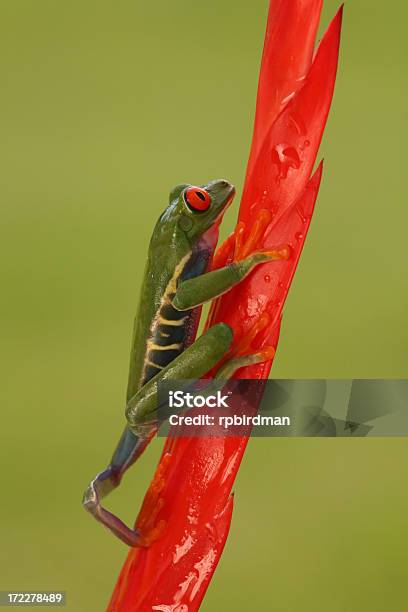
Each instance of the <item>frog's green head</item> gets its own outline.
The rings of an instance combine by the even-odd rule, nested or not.
[[[186,184],[177,185],[170,193],[169,200],[169,206],[166,212],[173,220],[177,219],[178,228],[186,235],[190,242],[197,240],[213,227],[217,226],[227,208],[232,201],[235,194],[235,189],[233,185],[227,181],[223,180],[214,180],[205,185],[199,187]]]

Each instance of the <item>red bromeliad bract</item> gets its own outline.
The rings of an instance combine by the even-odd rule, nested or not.
[[[210,323],[224,321],[234,329],[234,352],[243,353],[277,346],[282,309],[308,230],[322,175],[322,163],[311,177],[332,99],[337,67],[342,14],[341,8],[332,21],[313,58],[314,44],[323,0],[271,0],[259,84],[253,140],[237,227],[234,233],[220,248],[212,265],[217,267],[252,251],[285,244],[290,246],[290,259],[260,265],[241,285],[216,301],[210,312]],[[247,442],[247,438],[168,438],[154,478],[146,496],[136,524],[142,529],[155,527],[159,538],[147,549],[131,549],[120,574],[108,608],[110,612],[147,611],[192,612],[198,609],[220,558],[229,530],[233,504],[232,488]],[[238,378],[268,378],[271,361],[238,370]]]

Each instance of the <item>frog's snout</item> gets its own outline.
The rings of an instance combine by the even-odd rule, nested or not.
[[[224,179],[219,179],[221,180],[216,180],[212,181],[204,187],[207,191],[217,199],[222,199],[220,200],[228,199],[232,198],[235,193],[235,188],[233,184],[228,181]]]
[[[220,187],[225,199],[228,203],[229,204],[232,200],[235,195],[236,189],[235,191],[235,186],[231,183],[225,180],[220,180]]]
[[[235,191],[235,188],[233,184],[228,181],[224,179],[216,181],[215,182],[215,186],[219,186],[221,189],[225,189],[229,191]]]

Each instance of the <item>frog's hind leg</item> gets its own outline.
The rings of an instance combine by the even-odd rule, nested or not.
[[[120,484],[122,478],[127,469],[138,459],[145,449],[149,442],[154,432],[149,436],[144,438],[137,436],[126,427],[122,435],[108,467],[97,475],[92,481],[85,492],[83,500],[83,504],[86,510],[90,512],[95,518],[107,527],[124,542],[131,546],[141,546],[141,535],[137,530],[133,530],[126,526],[121,520],[101,506],[101,500]]]
[[[115,452],[110,465],[94,479],[86,490],[83,501],[85,508],[99,521],[124,542],[133,547],[148,546],[161,533],[154,525],[155,518],[160,506],[157,498],[160,491],[160,486],[155,483],[153,487],[153,500],[143,512],[142,530],[132,529],[127,526],[117,517],[101,506],[101,499],[119,484],[124,472],[140,455],[156,431],[158,415],[158,382],[166,380],[177,380],[201,378],[217,364],[228,352],[231,346],[233,335],[231,328],[227,324],[219,323],[211,328],[141,388],[128,403],[126,411],[128,425]]]
[[[159,417],[158,410],[158,383],[165,381],[199,379],[203,377],[216,366],[219,361],[227,355],[231,347],[233,336],[232,330],[226,323],[218,323],[210,328],[182,353],[166,366],[153,378],[148,381],[129,401],[126,408],[126,416],[129,428],[137,435],[140,428],[153,423],[157,423]]]

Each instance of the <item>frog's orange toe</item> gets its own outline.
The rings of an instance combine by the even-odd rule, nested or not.
[[[249,235],[245,239],[246,229],[246,224],[242,221],[238,223],[235,232],[235,243],[234,260],[235,262],[240,261],[254,252],[258,245],[261,243],[265,233],[272,219],[272,213],[266,209],[261,209],[252,227]]]
[[[256,353],[256,356],[259,357],[259,363],[261,363],[265,361],[270,361],[275,355],[276,351],[275,347],[271,345],[271,346],[264,347],[263,349]]]
[[[248,331],[243,334],[238,343],[237,343],[233,352],[233,357],[239,357],[244,355],[250,352],[250,348],[253,341],[258,334],[262,331],[270,324],[271,318],[270,314],[266,312],[263,312],[252,325]]]
[[[265,311],[260,315],[246,332],[242,336],[236,345],[231,355],[232,359],[247,357],[248,364],[253,364],[260,363],[271,360],[274,356],[276,351],[275,347],[270,345],[257,350],[252,349],[251,345],[257,336],[271,325],[272,318],[270,314]]]
[[[268,250],[262,251],[264,253],[269,256],[274,260],[286,260],[290,259],[292,252],[290,245],[284,244]]]

